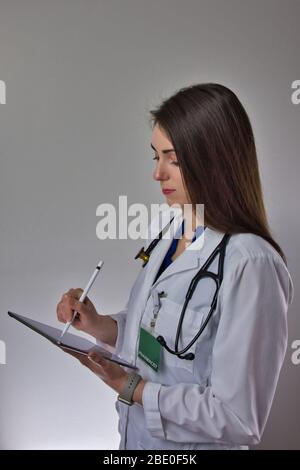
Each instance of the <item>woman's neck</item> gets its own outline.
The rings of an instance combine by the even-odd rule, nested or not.
[[[204,226],[204,221],[202,217],[198,216],[194,213],[190,216],[189,214],[186,216],[184,216],[184,229],[187,230],[191,230],[192,232],[196,232],[195,231],[198,226]]]

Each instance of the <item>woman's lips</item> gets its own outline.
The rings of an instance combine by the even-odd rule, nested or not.
[[[163,194],[167,195],[171,193],[177,191],[174,189],[164,189],[162,190]]]

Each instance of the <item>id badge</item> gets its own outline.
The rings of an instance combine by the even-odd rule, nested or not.
[[[141,327],[140,330],[139,342],[138,353],[138,357],[142,360],[155,371],[157,372],[159,365],[161,353],[161,345],[151,333],[145,327]]]

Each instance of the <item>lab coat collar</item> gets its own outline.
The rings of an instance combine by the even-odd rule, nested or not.
[[[207,227],[200,236],[181,253],[163,272],[152,286],[153,281],[172,242],[172,237],[169,235],[172,228],[171,226],[166,233],[166,237],[161,239],[152,253],[148,262],[148,270],[145,281],[146,285],[154,287],[167,278],[180,272],[201,267],[223,238],[224,233]],[[182,215],[180,214],[175,216],[173,223],[174,225],[174,234],[182,222]]]

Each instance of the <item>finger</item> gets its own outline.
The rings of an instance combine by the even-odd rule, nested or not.
[[[58,320],[65,323],[73,318],[73,313],[74,313],[72,309],[66,301],[61,301],[57,306],[57,314]]]
[[[83,354],[81,354],[75,351],[69,349],[62,346],[60,346],[60,350],[61,349],[66,353],[80,360],[82,359]]]
[[[85,314],[87,313],[87,309],[85,304],[84,303],[79,301],[73,297],[71,297],[70,299],[69,297],[68,304],[69,308],[73,311],[77,310],[76,311],[81,314]]]
[[[92,362],[88,360],[86,355],[69,350],[62,347],[60,348],[66,353],[74,357],[83,365],[89,368],[91,367],[92,363]],[[93,364],[93,367],[96,368],[97,366]]]
[[[100,366],[104,368],[108,366],[108,363],[109,361],[103,357],[98,355],[94,352],[90,352],[88,355],[88,359],[97,365]]]
[[[58,308],[65,319],[69,321],[72,317],[74,312],[74,310],[76,310],[80,313],[85,313],[86,310],[84,310],[86,306],[81,302],[80,302],[74,297],[69,294],[64,294],[62,298],[62,300]]]
[[[56,309],[57,317],[59,321],[63,321],[62,319],[61,310],[62,302],[60,301],[57,305]]]
[[[74,288],[76,289],[69,289],[69,292],[68,290],[67,295],[72,296],[70,297],[74,297],[78,300],[82,294],[83,293],[83,289],[79,288]]]
[[[59,321],[64,323],[68,320],[72,313],[71,314],[71,309],[69,312],[69,307],[66,308],[65,304],[62,301],[58,303],[56,311],[57,313],[57,317]]]

